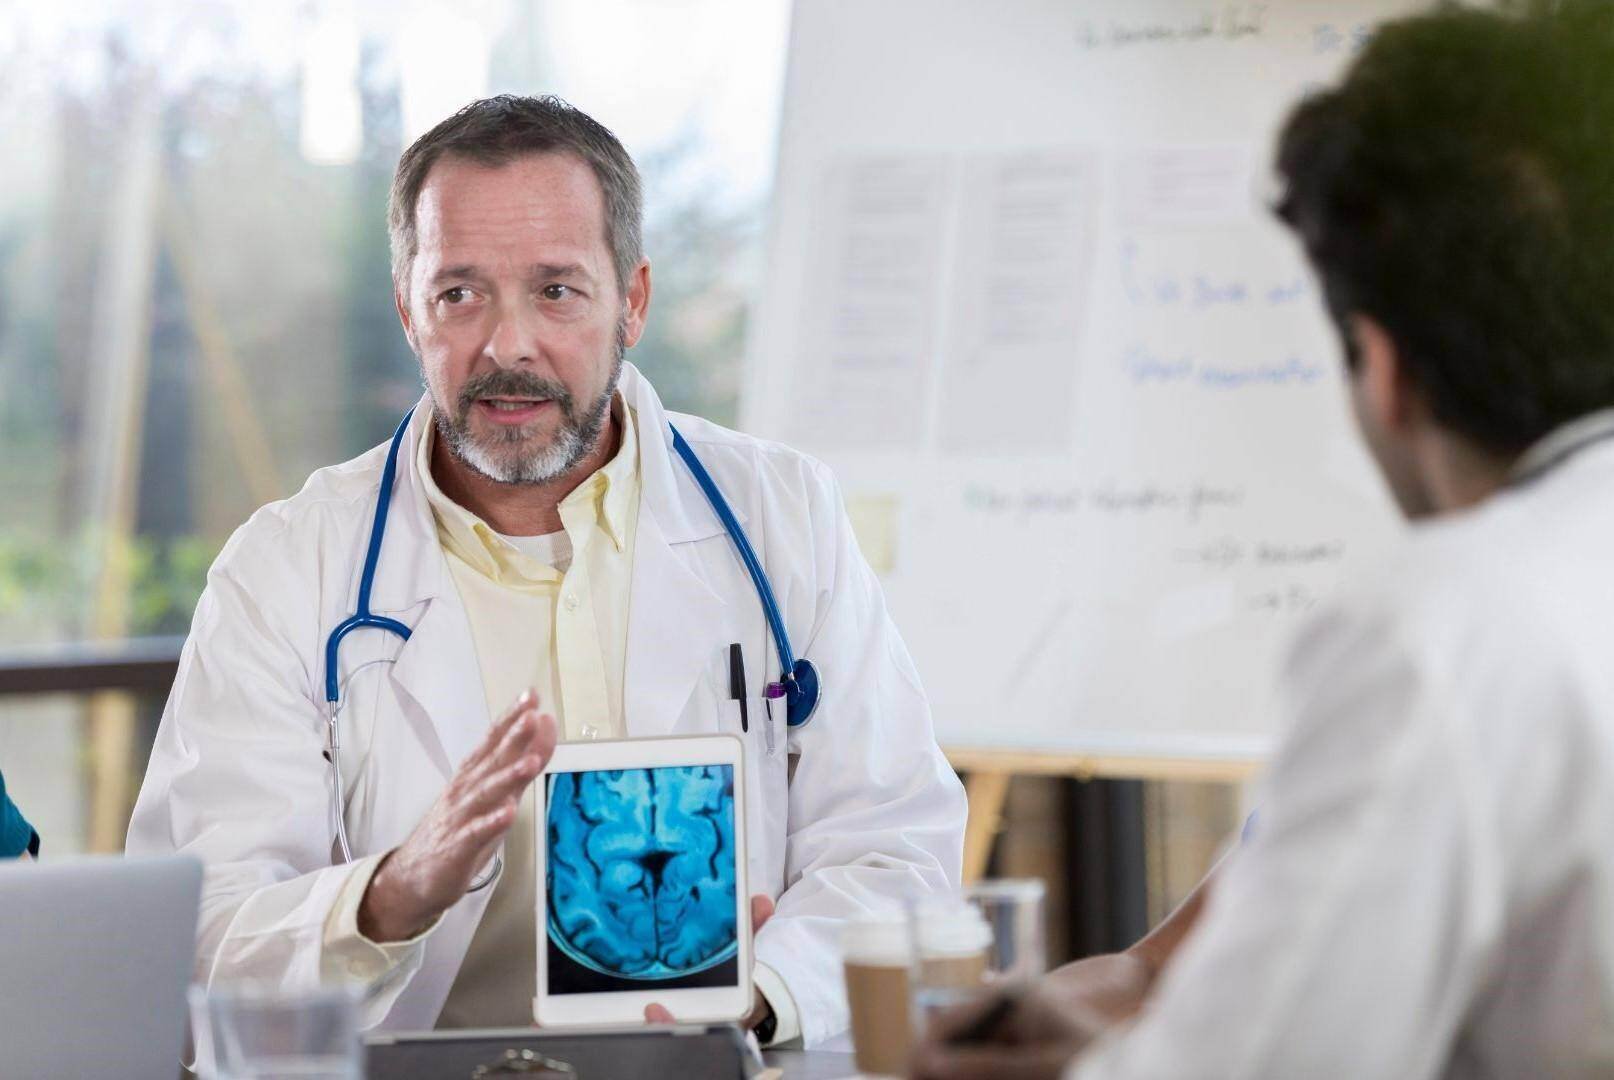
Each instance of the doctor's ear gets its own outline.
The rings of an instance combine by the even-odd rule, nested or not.
[[[395,308],[399,317],[402,328],[410,348],[418,355],[419,350],[417,344],[406,297],[403,287],[396,284],[393,292]]]
[[[1380,430],[1405,432],[1426,418],[1423,399],[1407,375],[1399,349],[1390,333],[1373,317],[1358,313],[1350,316],[1346,322],[1347,344],[1352,363],[1351,378],[1358,408],[1366,411]]]
[[[652,289],[650,263],[647,258],[641,260],[639,264],[630,274],[625,285],[623,312],[621,324],[622,342],[624,348],[632,348],[642,336],[647,320]]]

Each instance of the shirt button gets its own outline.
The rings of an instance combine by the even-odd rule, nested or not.
[[[580,601],[575,593],[567,593],[564,598],[564,605],[567,611],[574,611],[578,608]]]
[[[368,966],[362,959],[354,958],[348,961],[348,969],[351,975],[362,977],[367,976],[368,972]]]
[[[583,739],[588,740],[593,740],[597,738],[599,734],[599,729],[595,726],[591,724],[586,724],[582,726],[580,733]]]

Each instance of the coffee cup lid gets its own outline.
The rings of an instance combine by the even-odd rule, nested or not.
[[[901,913],[872,912],[851,917],[843,925],[841,937],[843,958],[847,961],[886,965],[906,965],[909,961],[909,930],[907,921]]]
[[[921,955],[932,957],[977,955],[989,949],[992,943],[992,929],[979,910],[967,904],[961,903],[947,907],[924,911],[917,922],[917,945]]]

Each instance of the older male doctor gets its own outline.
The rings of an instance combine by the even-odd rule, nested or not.
[[[344,639],[335,672],[340,689],[339,774],[327,764],[326,636],[353,612],[390,446],[314,474],[298,495],[262,509],[231,539],[209,574],[129,831],[130,853],[188,851],[207,863],[197,977],[264,979],[290,989],[347,979],[372,984],[364,1025],[396,1029],[530,1024],[536,952],[531,786],[557,740],[742,731],[728,663],[731,642],[747,657],[750,885],[778,907],[756,936],[754,1023],[763,1039],[820,1041],[845,1025],[835,934],[847,915],[957,883],[964,813],[962,790],[935,744],[924,695],[826,469],[797,452],[666,411],[648,382],[621,358],[645,327],[652,275],[640,248],[640,184],[631,159],[605,128],[556,99],[500,97],[473,104],[422,137],[400,159],[390,211],[397,309],[429,390],[398,435],[389,515],[368,598],[370,611],[411,631],[360,630]],[[726,497],[770,578],[790,638],[822,673],[822,703],[808,724],[791,728],[763,688],[779,676],[763,605],[724,525],[673,444],[675,426]],[[339,839],[332,776],[342,777]]]

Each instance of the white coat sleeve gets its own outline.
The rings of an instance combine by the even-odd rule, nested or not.
[[[962,786],[935,741],[929,709],[911,658],[887,612],[877,578],[859,551],[834,481],[817,465],[810,486],[815,535],[832,538],[819,553],[817,619],[801,653],[815,660],[825,684],[815,719],[791,736],[791,753],[800,752],[789,787],[784,888],[774,917],[757,935],[755,955],[783,980],[797,1007],[804,1041],[809,1047],[845,1029],[846,1013],[839,943],[840,923],[860,911],[895,908],[910,893],[955,888],[960,878],[965,809]]]
[[[1504,898],[1501,865],[1481,807],[1485,770],[1461,732],[1463,699],[1452,687],[1447,660],[1425,636],[1384,615],[1330,615],[1301,636],[1285,673],[1283,702],[1294,723],[1272,765],[1251,831],[1213,888],[1203,920],[1165,973],[1148,1009],[1131,1029],[1102,1043],[1070,1070],[1071,1077],[1392,1077],[1409,1080],[1441,1074],[1471,996],[1494,958]]]
[[[362,1026],[378,1024],[421,962],[421,947],[398,957],[380,949],[335,951],[325,949],[326,923],[352,876],[373,869],[373,861],[334,865],[323,699],[314,698],[320,659],[312,573],[293,567],[272,523],[259,518],[242,527],[210,570],[157,735],[127,836],[130,855],[182,853],[198,856],[205,868],[195,974],[199,982],[259,979],[289,990],[389,976],[363,1007]]]

